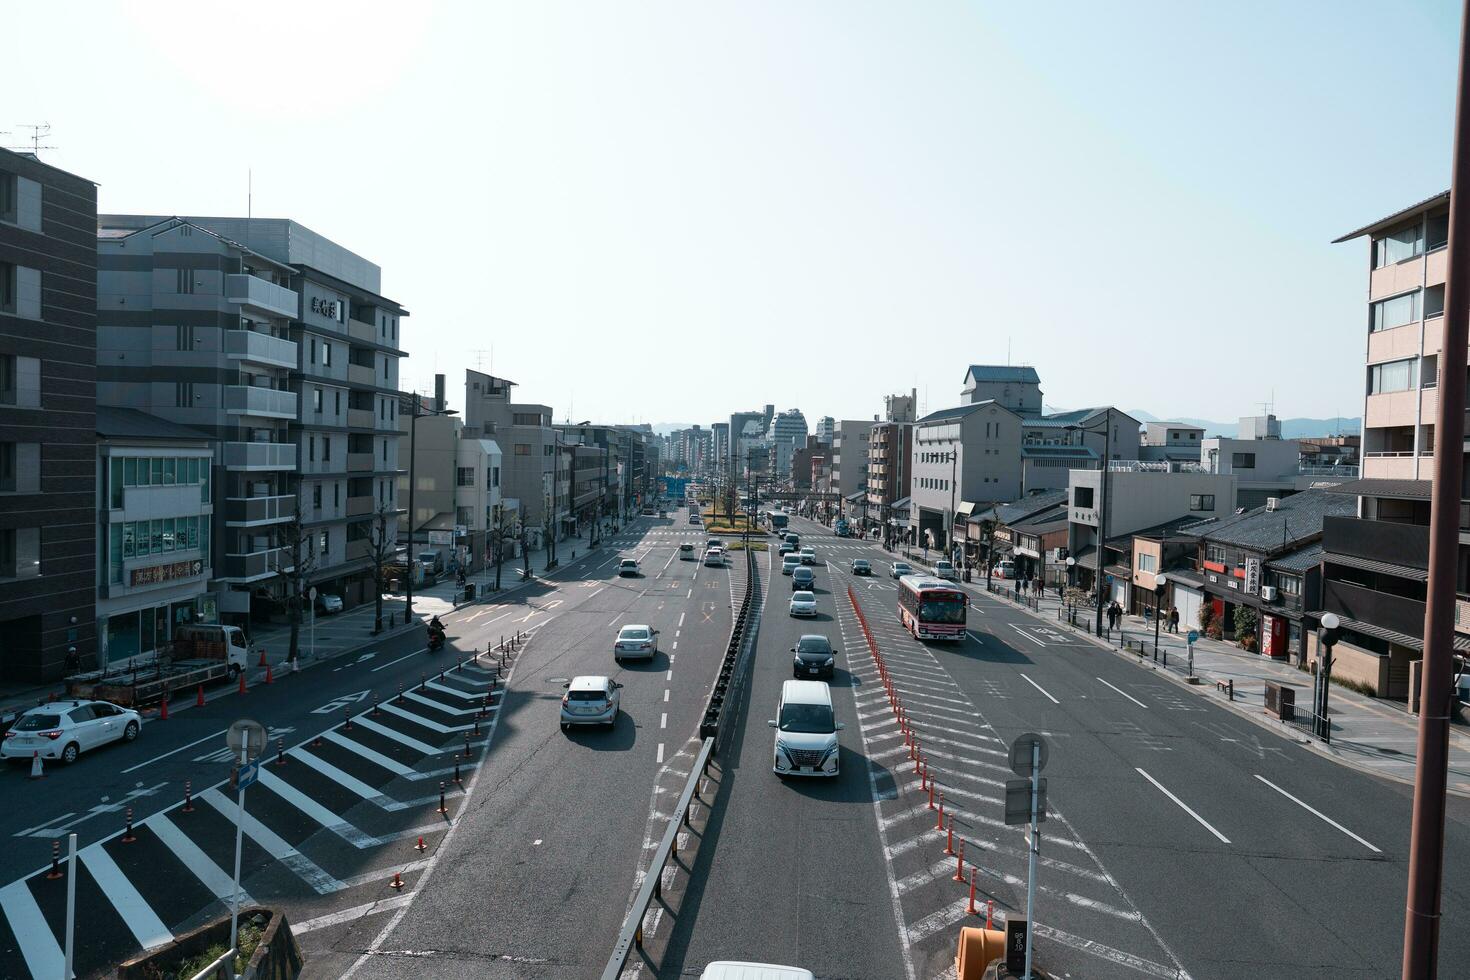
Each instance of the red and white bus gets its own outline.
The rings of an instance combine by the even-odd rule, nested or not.
[[[918,639],[964,640],[966,633],[966,608],[968,603],[966,594],[949,582],[925,575],[908,575],[901,578],[899,584],[898,610],[901,623]]]

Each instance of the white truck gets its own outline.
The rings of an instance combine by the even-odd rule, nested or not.
[[[237,626],[210,624],[189,624],[176,627],[174,639],[160,650],[158,656],[149,662],[119,662],[101,670],[74,675],[65,679],[67,693],[74,697],[102,700],[129,707],[140,707],[156,704],[175,693],[226,680],[233,681],[249,666],[249,645],[242,630]]]

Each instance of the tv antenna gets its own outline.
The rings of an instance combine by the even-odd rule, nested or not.
[[[11,146],[6,148],[12,150],[23,151],[27,150],[33,154],[38,154],[39,150],[46,149],[57,149],[55,145],[42,145],[41,140],[49,136],[52,131],[52,126],[47,121],[39,124],[20,124],[20,128],[31,130],[30,141],[31,145],[27,147],[23,146]]]
[[[490,366],[490,372],[493,376],[493,347],[489,349],[477,349],[469,352],[475,356],[476,370],[482,373],[486,373],[484,369],[485,365],[485,361],[488,355]]]

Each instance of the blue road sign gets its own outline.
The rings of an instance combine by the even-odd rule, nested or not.
[[[1190,630],[1187,634],[1187,643],[1191,645],[1198,641],[1199,635],[1198,630]]]
[[[251,761],[239,766],[237,771],[236,786],[237,790],[243,790],[257,782],[259,763]]]

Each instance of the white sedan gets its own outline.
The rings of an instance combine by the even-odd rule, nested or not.
[[[59,760],[67,764],[74,763],[81,753],[114,741],[132,742],[141,732],[142,718],[138,711],[101,701],[73,699],[53,702],[26,711],[7,732],[0,744],[0,759],[26,761],[38,754],[42,760]]]
[[[789,616],[799,616],[812,617],[817,615],[817,601],[814,592],[802,590],[793,593],[789,604]]]
[[[621,662],[624,658],[637,657],[653,660],[658,651],[657,637],[659,632],[646,625],[635,625],[631,624],[621,627],[614,643],[614,661]]]

